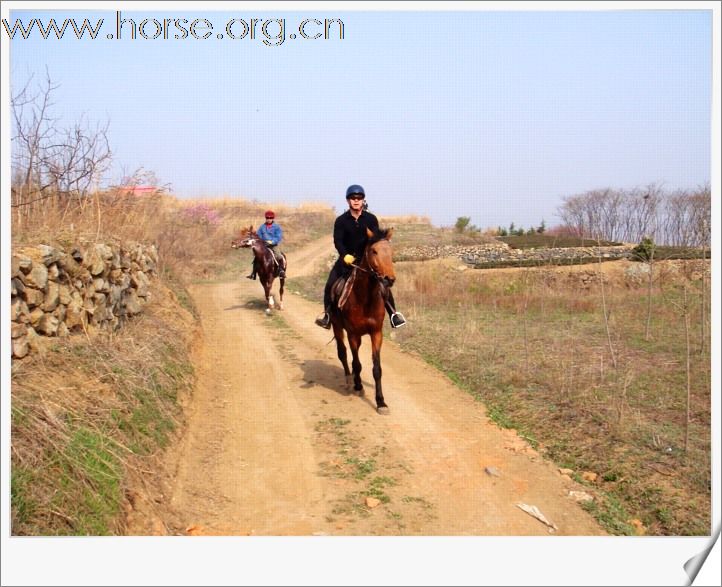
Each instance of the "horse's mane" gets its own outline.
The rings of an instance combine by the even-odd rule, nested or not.
[[[379,229],[369,240],[367,246],[371,246],[381,240],[387,239],[388,235],[390,229]]]

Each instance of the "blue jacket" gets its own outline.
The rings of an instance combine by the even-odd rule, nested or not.
[[[281,227],[277,224],[274,223],[269,226],[264,223],[258,228],[257,233],[260,238],[265,241],[269,241],[270,239],[272,245],[278,245],[282,240],[282,236],[283,236]]]

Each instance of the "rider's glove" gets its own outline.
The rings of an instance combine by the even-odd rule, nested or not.
[[[355,261],[355,257],[353,255],[349,254],[348,254],[343,257],[344,262],[348,265],[350,265]]]
[[[271,240],[266,240],[266,243],[270,245],[274,244],[273,243],[273,241]]]

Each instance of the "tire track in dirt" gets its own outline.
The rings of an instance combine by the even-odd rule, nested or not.
[[[536,506],[558,528],[557,535],[600,535],[605,531],[567,495],[577,484],[562,479],[556,470],[511,431],[500,429],[487,419],[483,406],[417,357],[403,352],[390,340],[385,340],[382,355],[384,393],[391,409],[389,417],[375,414],[369,340],[363,340],[361,352],[365,398],[348,393],[331,332],[318,328],[313,321],[322,308],[287,292],[283,311],[265,316],[261,285],[240,277],[236,283],[195,285],[190,291],[200,312],[204,339],[198,359],[198,388],[189,411],[189,422],[171,500],[174,521],[167,524],[180,533],[193,526],[208,534],[493,535],[547,535],[549,528],[517,507],[517,502]],[[312,272],[334,252],[330,239],[322,239],[289,256],[289,277]]]

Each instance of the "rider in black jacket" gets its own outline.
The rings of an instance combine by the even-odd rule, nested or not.
[[[363,188],[359,185],[352,185],[347,189],[346,198],[349,206],[348,210],[336,218],[333,233],[335,246],[339,254],[338,259],[331,270],[324,291],[324,313],[316,320],[316,324],[324,328],[329,329],[331,325],[329,311],[331,304],[331,289],[337,278],[350,274],[352,264],[363,256],[368,241],[367,228],[375,233],[379,231],[379,225],[377,217],[366,210],[365,193]],[[403,326],[406,322],[402,314],[395,310],[395,304],[391,290],[387,289],[388,299],[387,310],[392,328]]]

